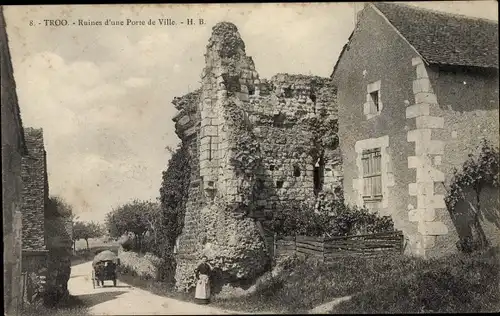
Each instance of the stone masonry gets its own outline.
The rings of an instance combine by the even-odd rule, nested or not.
[[[435,194],[434,189],[435,185],[445,181],[445,175],[439,168],[445,146],[444,142],[431,136],[435,130],[444,128],[444,118],[431,115],[431,107],[438,107],[437,98],[431,86],[424,62],[419,57],[412,59],[412,63],[416,68],[416,78],[413,82],[413,91],[415,95],[415,105],[406,107],[406,119],[416,119],[416,129],[408,131],[407,141],[415,143],[415,156],[408,157],[408,168],[416,169],[416,182],[409,184],[409,196],[417,196],[417,204],[415,209],[409,209],[409,221],[418,223],[418,231],[422,239],[416,242],[418,255],[425,256],[425,250],[433,247],[437,236],[448,234],[448,227],[436,217],[436,212],[446,213],[446,207],[443,194]]]
[[[336,91],[328,79],[310,76],[279,74],[268,80],[260,79],[251,57],[246,56],[244,44],[235,25],[223,21],[214,26],[205,57],[206,65],[202,73],[202,88],[174,100],[173,103],[179,111],[175,118],[177,135],[184,141],[188,143],[191,157],[191,181],[183,231],[179,238],[177,258],[176,283],[179,290],[188,290],[194,286],[194,270],[202,254],[206,255],[218,274],[221,283],[236,283],[250,281],[265,271],[269,266],[269,248],[265,241],[266,233],[266,221],[280,202],[292,200],[313,201],[318,192],[328,190],[334,191],[341,186],[340,154],[334,145],[325,149],[321,155],[310,154],[315,150],[314,135],[307,123],[320,114],[336,122]],[[257,167],[251,170],[238,170],[232,162],[243,154],[237,150],[239,138],[250,138],[260,144],[256,149],[249,148],[246,153],[251,163],[254,155],[260,155],[262,159]],[[257,207],[249,211],[244,190],[257,185],[258,196],[254,198]],[[234,119],[234,115],[240,117],[240,121]]]
[[[23,246],[22,261],[22,269],[28,278],[25,289],[25,301],[31,304],[32,298],[43,292],[46,280],[47,272],[47,261],[48,251],[46,247],[45,226],[45,209],[48,198],[48,182],[47,177],[46,154],[44,147],[43,134],[42,129],[25,128],[25,139],[27,150],[27,155],[23,157],[22,164],[23,194],[23,215],[22,219],[23,225],[22,248]]]
[[[26,149],[24,141],[24,133],[16,91],[16,87],[8,44],[8,40],[2,6],[0,6],[0,47],[1,109],[2,168],[2,191],[3,237],[4,295],[4,307],[5,315],[16,315],[20,304],[21,292],[20,284],[21,268],[22,204],[22,187],[21,166],[22,156],[26,154]]]
[[[46,168],[46,154],[43,141],[43,133],[41,129],[25,128],[25,140],[28,151],[28,155],[23,158],[23,168],[22,172],[24,188],[23,191],[24,200],[23,211],[23,250],[46,250],[46,246],[44,232],[44,212],[48,197],[47,173]]]

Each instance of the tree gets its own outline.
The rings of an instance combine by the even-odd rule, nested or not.
[[[51,196],[48,200],[45,209],[45,213],[46,217],[50,218],[55,217],[68,217],[72,219],[76,218],[75,217],[73,213],[72,206],[67,203],[62,197],[58,196]]]
[[[80,221],[77,221],[73,222],[73,248],[75,252],[76,250],[76,241],[77,241],[84,238],[83,237],[85,229],[85,223]]]
[[[87,222],[76,221],[73,226],[73,246],[76,251],[76,241],[83,238],[86,242],[87,250],[89,250],[89,245],[88,240],[91,238],[97,238],[102,237],[103,233],[101,227],[98,223],[92,222]]]
[[[111,237],[117,238],[128,233],[133,233],[136,243],[135,247],[137,250],[141,250],[142,241],[145,234],[149,231],[158,234],[159,229],[157,229],[155,225],[158,221],[158,215],[159,211],[156,203],[149,201],[141,201],[136,199],[114,209],[106,215],[106,227]]]

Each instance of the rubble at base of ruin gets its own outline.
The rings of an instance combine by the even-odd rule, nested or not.
[[[214,26],[205,56],[206,64],[203,70],[201,88],[173,101],[179,112],[174,119],[177,134],[189,146],[192,173],[183,231],[179,239],[179,249],[177,255],[176,284],[179,290],[187,290],[195,284],[193,272],[201,256],[206,255],[216,271],[217,283],[228,283],[256,278],[268,269],[271,251],[266,241],[267,234],[266,223],[279,203],[293,200],[314,203],[319,191],[334,191],[342,185],[341,155],[335,145],[324,147],[322,153],[318,155],[318,146],[311,124],[317,118],[328,120],[335,123],[337,118],[336,91],[329,78],[301,75],[278,74],[267,80],[260,78],[251,57],[246,56],[244,43],[235,25],[224,21]],[[250,210],[245,200],[245,192],[256,187],[258,192],[253,201],[258,208]],[[254,157],[259,162],[249,170],[238,170],[233,161],[242,159],[251,164]],[[242,154],[240,139],[246,137],[248,142],[254,141],[258,148],[249,148]]]

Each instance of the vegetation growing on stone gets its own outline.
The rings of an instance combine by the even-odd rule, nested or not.
[[[472,226],[475,230],[474,235],[468,236],[461,236],[459,248],[463,251],[470,252],[477,249],[485,249],[488,245],[488,241],[482,229],[480,221],[484,211],[481,208],[480,197],[483,190],[488,187],[499,188],[499,164],[500,160],[499,149],[483,139],[481,143],[478,147],[478,154],[470,154],[460,170],[455,169],[453,173],[453,177],[445,198],[448,209],[452,216],[459,216],[472,219]],[[457,207],[460,202],[466,203],[468,207],[462,208]]]

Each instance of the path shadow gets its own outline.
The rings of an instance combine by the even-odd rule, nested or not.
[[[122,294],[127,293],[127,291],[112,291],[108,292],[98,292],[90,294],[84,294],[75,296],[80,300],[84,302],[85,306],[90,307],[106,302],[112,300],[116,298]]]
[[[128,285],[119,285],[115,286],[109,285],[105,285],[102,287],[99,288],[132,288],[132,286]]]

